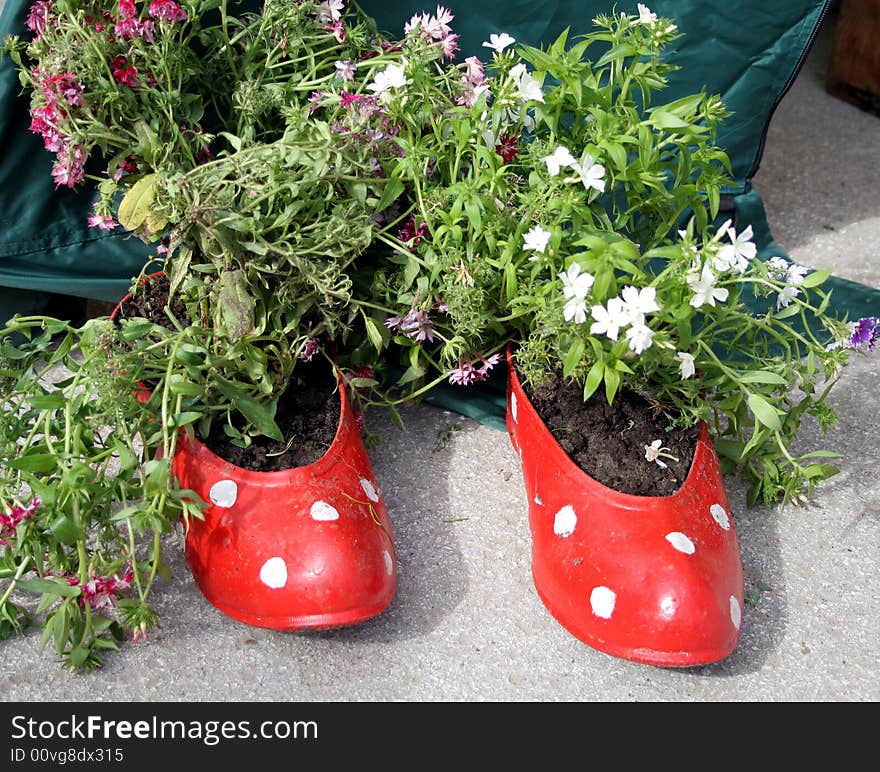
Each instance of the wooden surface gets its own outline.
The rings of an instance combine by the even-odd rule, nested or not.
[[[854,104],[864,110],[880,115],[880,0],[842,0],[836,21],[832,53],[825,86],[830,94]]]

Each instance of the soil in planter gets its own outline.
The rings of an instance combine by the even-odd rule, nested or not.
[[[280,398],[275,419],[286,441],[279,442],[266,437],[257,437],[248,448],[241,448],[232,444],[219,423],[215,422],[205,444],[220,457],[242,468],[263,472],[284,470],[313,463],[325,454],[334,440],[340,419],[340,400],[332,370],[325,360],[317,358],[311,363],[299,362],[295,368],[292,381],[284,395]]]
[[[535,409],[556,440],[574,462],[586,473],[604,485],[617,491],[634,495],[663,496],[674,494],[684,481],[691,466],[700,427],[667,430],[668,420],[660,410],[643,397],[631,391],[621,391],[616,396],[613,405],[609,406],[602,390],[584,402],[582,388],[576,384],[566,383],[556,374],[541,386],[533,389],[524,385],[524,389]],[[645,458],[645,446],[660,438],[665,451],[678,460],[660,457],[669,467],[664,469]]]
[[[164,309],[167,304],[170,286],[170,281],[166,275],[162,274],[148,279],[145,283],[138,287],[136,292],[121,305],[117,319],[145,318],[157,324],[170,328],[171,323]],[[171,311],[180,322],[185,325],[189,323],[190,317],[178,297],[171,304]]]
[[[216,421],[208,438],[199,438],[218,456],[240,467],[256,471],[278,471],[313,463],[325,454],[335,438],[340,416],[340,401],[332,369],[325,360],[316,358],[314,362],[297,364],[293,380],[285,394],[280,399],[275,419],[286,441],[278,442],[266,437],[258,437],[249,448],[240,448],[233,445],[220,424]],[[167,327],[171,324],[164,310],[168,301],[169,281],[164,274],[150,279],[121,306],[118,319],[145,318]],[[181,323],[187,324],[190,318],[181,302],[176,298],[171,305],[172,312]]]

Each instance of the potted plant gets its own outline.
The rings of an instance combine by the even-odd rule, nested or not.
[[[362,92],[386,70],[388,44],[356,10],[344,19],[338,3],[267,3],[260,14],[229,15],[226,3],[149,3],[78,3],[61,9],[37,2],[29,20],[34,42],[6,41],[34,98],[34,126],[56,157],[56,183],[75,187],[93,163],[107,163],[92,221],[97,229],[124,227],[157,247],[157,260],[145,267],[112,318],[93,319],[81,332],[54,318],[17,319],[7,331],[35,340],[18,349],[8,339],[6,376],[24,419],[10,428],[4,455],[6,526],[4,610],[17,629],[24,618],[12,597],[19,588],[42,592],[38,612],[65,659],[73,668],[95,666],[109,633],[122,633],[110,620],[84,628],[81,619],[94,618],[95,604],[51,575],[58,563],[84,581],[129,562],[137,580],[136,545],[125,533],[149,526],[159,535],[183,517],[187,531],[187,560],[209,601],[240,621],[285,630],[324,628],[363,621],[387,607],[396,592],[396,567],[391,526],[362,442],[360,394],[372,385],[369,366],[381,345],[381,319],[364,293],[376,268],[367,247],[394,221],[394,192],[378,172],[390,147],[381,137],[382,110],[347,111],[349,69],[359,68]],[[67,535],[72,554],[52,534],[56,513],[33,502],[57,486],[67,466],[92,469],[98,463],[105,505]],[[43,383],[44,361],[76,365],[76,375],[54,388]],[[138,453],[107,449],[98,415]],[[156,619],[143,610],[122,622],[141,638]],[[39,460],[14,464],[15,432],[33,446],[24,455]],[[97,364],[102,356],[121,358],[111,386]],[[124,456],[129,477],[113,483],[115,457]],[[316,428],[326,436],[311,443],[312,458],[301,433]],[[157,552],[149,560],[150,588],[162,564]],[[96,553],[90,542],[95,528],[105,537]],[[82,395],[101,390],[100,409]],[[57,422],[73,439],[58,445]]]
[[[412,230],[400,234],[398,275],[373,287],[384,304],[398,307],[387,323],[406,369],[397,383],[417,394],[444,380],[461,385],[485,380],[509,342],[507,426],[522,463],[528,498],[534,584],[550,613],[574,635],[602,652],[649,664],[683,667],[717,661],[734,650],[742,619],[742,572],[735,526],[721,475],[738,471],[749,483],[748,501],[799,503],[836,470],[826,449],[794,454],[792,444],[807,417],[825,429],[835,420],[826,398],[852,351],[877,339],[876,320],[843,321],[828,316],[827,271],[811,271],[780,258],[758,261],[750,227],[720,217],[720,201],[729,170],[725,152],[713,142],[726,110],[718,98],[705,92],[658,104],[671,64],[664,54],[677,35],[676,25],[639,4],[637,12],[597,17],[595,31],[571,42],[565,32],[546,49],[520,46],[507,34],[490,35],[491,63],[472,57],[428,76],[411,59],[396,115],[403,151],[387,172],[413,193]],[[426,106],[429,121],[404,99]]]

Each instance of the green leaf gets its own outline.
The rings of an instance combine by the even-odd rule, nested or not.
[[[83,530],[79,527],[68,517],[62,514],[54,520],[50,528],[52,532],[63,544],[72,545],[86,537]]]
[[[788,382],[784,378],[773,372],[763,371],[748,371],[737,374],[738,380],[743,383],[754,383],[778,385],[784,385]]]
[[[40,473],[46,473],[56,468],[57,461],[56,456],[49,453],[35,453],[10,460],[5,464],[10,468],[22,471],[26,471]]]
[[[756,418],[761,423],[772,430],[777,431],[781,429],[781,421],[777,409],[772,406],[766,399],[757,394],[750,394],[747,401],[749,408]]]
[[[216,387],[247,420],[262,434],[277,441],[283,441],[283,434],[267,408],[252,398],[243,393],[236,385],[216,375],[214,381]]]
[[[387,183],[377,206],[377,210],[381,211],[388,208],[404,191],[404,184],[396,177],[391,177]]]
[[[576,339],[568,349],[563,359],[563,377],[569,377],[579,363],[585,350],[585,346],[584,341],[580,339]]]
[[[690,130],[693,125],[673,114],[662,109],[654,109],[651,113],[651,118],[650,122],[658,128],[666,130],[676,130],[683,129]]]
[[[138,180],[126,194],[120,204],[117,216],[117,220],[127,229],[133,231],[138,229],[145,221],[155,200],[155,190],[156,174],[148,174]]]
[[[373,346],[376,348],[377,352],[381,352],[383,345],[383,337],[375,321],[365,314],[363,316],[368,338]]]
[[[828,269],[820,269],[812,272],[806,275],[800,285],[801,287],[810,288],[818,286],[825,282],[831,275],[832,271]]]
[[[169,428],[178,428],[193,423],[202,417],[203,413],[194,411],[185,411],[171,416],[168,422]]]
[[[614,398],[619,388],[621,380],[621,377],[618,371],[612,368],[606,367],[604,371],[605,388],[606,396],[609,405],[613,403]]]
[[[59,393],[52,393],[50,394],[38,394],[31,397],[30,402],[31,407],[37,410],[50,410],[63,408],[66,401],[63,395]]]
[[[246,335],[255,331],[255,322],[254,318],[256,302],[249,292],[245,273],[241,270],[235,270],[222,272],[219,279],[218,299],[215,307],[215,325],[224,328],[228,337],[233,341],[238,341]]]
[[[587,376],[584,383],[583,398],[585,402],[595,393],[602,381],[604,370],[604,363],[600,360],[594,363]]]
[[[80,587],[69,585],[65,579],[59,577],[51,579],[35,578],[18,581],[17,586],[27,591],[59,596],[64,597],[78,597],[81,593]]]

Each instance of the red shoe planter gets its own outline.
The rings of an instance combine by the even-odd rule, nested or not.
[[[341,382],[341,416],[335,439],[326,454],[310,465],[274,472],[258,472],[240,468],[220,458],[200,442],[181,435],[172,468],[182,488],[194,489],[209,505],[202,521],[192,518],[186,538],[185,556],[196,582],[208,601],[228,616],[254,626],[290,632],[333,628],[356,624],[377,615],[391,603],[396,591],[396,561],[390,521],[374,480],[371,467]]]
[[[716,662],[730,654],[738,642],[743,608],[743,579],[739,547],[717,457],[705,425],[699,438],[692,467],[680,490],[668,497],[626,495],[606,487],[582,471],[561,448],[524,394],[509,351],[507,425],[514,449],[520,455],[529,505],[533,580],[539,596],[553,617],[574,636],[599,651],[635,662],[668,667],[686,667]]]

